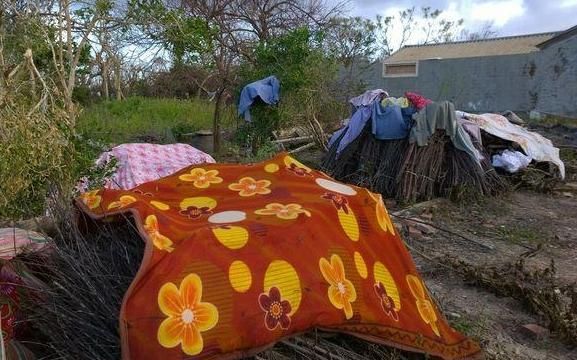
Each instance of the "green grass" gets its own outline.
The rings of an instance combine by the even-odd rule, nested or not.
[[[570,148],[564,148],[560,149],[560,159],[567,163],[570,162],[576,162],[577,160],[577,150]]]
[[[463,334],[472,338],[476,341],[481,342],[486,338],[492,334],[487,334],[488,328],[488,321],[486,317],[482,312],[474,316],[464,314],[461,318],[453,319],[449,319],[449,322],[452,327]]]
[[[498,231],[502,239],[515,244],[525,244],[536,245],[544,243],[549,239],[549,236],[541,229],[535,226],[530,227],[526,226],[515,225],[509,226],[502,225]]]
[[[77,130],[88,138],[97,139],[110,144],[115,144],[133,141],[139,136],[154,136],[164,142],[171,142],[181,134],[196,131],[202,129],[211,129],[214,104],[203,100],[187,100],[133,97],[120,101],[108,101],[99,103],[84,109],[78,120]]]
[[[530,119],[528,114],[519,115],[524,119],[531,125],[540,125],[547,126],[562,125],[570,127],[577,127],[577,119],[573,118],[553,115],[544,115],[538,119]]]

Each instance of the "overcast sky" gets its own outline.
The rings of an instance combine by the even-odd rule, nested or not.
[[[463,18],[467,28],[474,30],[479,28],[488,21],[492,21],[494,27],[501,36],[564,30],[577,24],[577,0],[412,0],[351,0],[351,14],[372,18],[377,14],[388,15],[396,15],[398,11],[414,6],[418,7],[425,6],[445,11],[445,16],[455,19]]]

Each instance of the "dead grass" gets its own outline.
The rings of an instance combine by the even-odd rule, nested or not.
[[[478,342],[482,343],[483,339],[487,337],[489,330],[488,331],[487,319],[481,316],[474,317],[470,315],[462,315],[457,318],[453,318],[449,317],[449,322],[452,327],[458,331]]]
[[[511,297],[521,302],[525,308],[535,314],[542,316],[547,320],[549,329],[560,339],[569,344],[577,345],[577,288],[576,284],[562,285],[556,279],[556,270],[553,260],[549,266],[543,269],[531,270],[526,267],[524,259],[520,259],[515,263],[510,263],[497,267],[487,267],[474,265],[462,260],[451,257],[445,257],[442,262],[452,267],[463,276],[464,280],[470,284],[484,288],[498,295]]]

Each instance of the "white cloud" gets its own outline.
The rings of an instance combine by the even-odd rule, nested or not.
[[[386,17],[389,16],[397,17],[400,12],[407,9],[406,7],[392,6],[385,8],[383,12],[382,11],[382,15]]]
[[[572,7],[577,6],[577,0],[563,0],[559,5],[559,7],[564,8]]]
[[[470,12],[466,18],[469,18],[475,21],[483,22],[492,21],[496,27],[502,27],[514,18],[522,17],[526,11],[523,0],[509,0],[501,1],[495,0],[482,3],[473,4],[470,9]],[[567,0],[571,2],[576,0]]]
[[[353,13],[356,15],[365,16],[369,13],[379,13],[386,16],[397,15],[399,11],[415,6],[418,10],[421,6],[429,6],[435,9],[437,8],[443,11],[442,18],[449,20],[457,20],[463,18],[469,26],[473,26],[491,22],[498,28],[502,27],[514,20],[522,17],[528,14],[531,9],[530,2],[535,0],[428,0],[385,2],[381,6],[379,1],[369,0],[353,0]],[[561,0],[558,6],[562,6],[569,7],[577,4],[577,0]]]
[[[412,7],[430,6],[434,9],[439,9],[443,11],[442,17],[447,20],[465,19],[464,26],[472,31],[482,28],[486,23],[492,23],[499,36],[503,36],[563,30],[576,25],[575,10],[577,6],[577,0],[443,0],[351,0],[352,8],[354,15],[372,18],[377,14],[386,15],[397,15],[398,11],[404,9]],[[341,0],[329,0],[336,3]],[[414,42],[418,37],[416,33]]]

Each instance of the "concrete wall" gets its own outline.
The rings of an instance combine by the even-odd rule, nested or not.
[[[527,112],[534,110],[557,115],[577,117],[577,35],[566,40],[552,45],[540,51],[528,54],[457,59],[431,60],[419,61],[418,77],[383,78],[382,73],[382,63],[374,63],[365,71],[357,75],[368,88],[383,88],[393,96],[400,96],[406,91],[416,91],[434,100],[452,100],[458,109],[473,112],[497,112],[508,110]]]
[[[534,69],[533,76],[530,77],[530,96],[531,106],[538,111],[555,115],[563,115],[577,118],[577,34],[575,36],[553,44],[543,49],[534,60]]]
[[[526,111],[529,106],[527,83],[529,59],[527,55],[512,55],[508,56],[483,57],[460,59],[430,60],[419,61],[417,77],[387,78],[381,77],[382,87],[388,90],[394,96],[400,96],[407,90],[413,90],[434,100],[449,100],[455,103],[457,109],[474,112],[505,111],[503,110]]]

